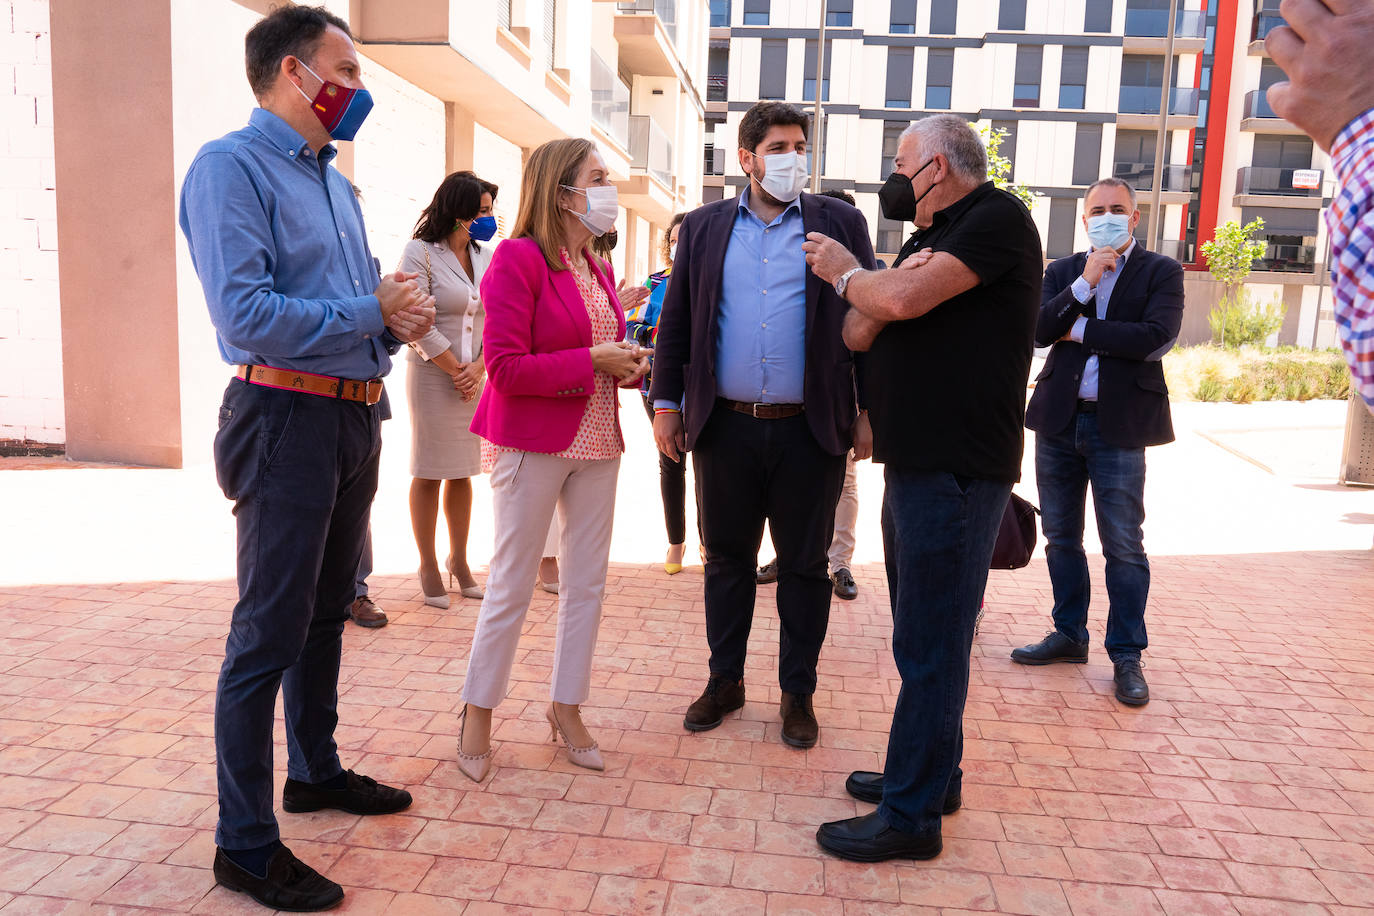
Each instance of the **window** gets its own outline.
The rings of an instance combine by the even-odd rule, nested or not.
[[[769,14],[770,0],[744,0],[743,25],[769,25]]]
[[[882,156],[879,173],[879,178],[884,181],[894,171],[894,159],[897,153],[901,133],[908,126],[909,122],[903,121],[884,121],[883,129]]]
[[[1088,47],[1064,47],[1062,57],[1059,102],[1060,109],[1083,109],[1085,105],[1089,52]]]
[[[903,244],[906,225],[900,222],[888,219],[880,214],[877,225],[877,237],[875,247],[875,254],[895,254],[899,252]]]
[[[930,30],[931,34],[940,35],[952,35],[957,33],[957,0],[932,0]]]
[[[1000,0],[998,29],[1002,31],[1024,31],[1026,18],[1026,0]]]
[[[826,9],[826,26],[831,27],[852,27],[853,11],[853,0],[829,0]]]
[[[710,24],[711,28],[729,27],[730,23],[731,4],[731,0],[710,0]]]
[[[1078,200],[1071,198],[1055,198],[1050,201],[1048,236],[1045,254],[1047,258],[1055,259],[1074,254],[1074,239],[1078,213]]]
[[[819,174],[824,175],[826,170],[829,119],[828,114],[822,113],[820,139],[819,143],[815,142],[816,133],[814,129],[808,138],[808,147],[806,155],[806,167],[809,176],[813,171],[813,154],[816,147],[820,148],[820,165]]]
[[[1128,55],[1122,57],[1121,84],[1118,110],[1123,113],[1159,114],[1160,109],[1160,98],[1163,82],[1164,58]],[[1177,80],[1178,66],[1173,67],[1173,79]],[[1177,101],[1172,101],[1171,108],[1177,108]]]
[[[1117,129],[1112,174],[1130,183],[1132,187],[1139,191],[1151,189],[1153,180],[1153,172],[1157,136],[1154,131],[1142,131]],[[1166,158],[1169,151],[1166,144]]]
[[[932,49],[928,52],[925,103],[925,109],[947,109],[951,107],[952,97],[952,78],[954,49]]]
[[[1261,67],[1259,89],[1266,90],[1271,86],[1278,82],[1284,81],[1288,78],[1281,69],[1270,60],[1265,60]]]
[[[1072,184],[1086,186],[1101,177],[1102,124],[1078,124],[1076,130],[1072,177]]]
[[[817,66],[817,54],[818,42],[814,40],[806,40],[803,73],[803,100],[808,101],[815,101],[816,97],[815,81]],[[830,85],[831,62],[833,54],[833,43],[827,39],[825,49],[825,57],[823,65],[823,72],[822,101],[828,101],[830,96]]]
[[[1103,33],[1110,32],[1113,12],[1113,0],[1086,0],[1086,6],[1084,24],[1084,32],[1090,33],[1095,32]]]
[[[784,99],[786,92],[787,48],[787,39],[763,39],[760,67],[759,99]]]
[[[1256,167],[1264,167],[1286,169],[1305,169],[1312,166],[1313,143],[1308,137],[1257,135],[1254,140],[1254,147],[1251,164]]]
[[[889,47],[888,52],[885,106],[891,108],[910,108],[913,77],[914,48]]]
[[[993,121],[990,126],[994,132],[999,130],[1004,131],[998,154],[1007,159],[1012,163],[1012,169],[1006,177],[1010,180],[1014,180],[1018,131],[1018,121]]]
[[[1040,107],[1040,85],[1042,66],[1043,47],[1038,45],[1019,45],[1017,49],[1012,106],[1016,108],[1023,107]]]
[[[916,18],[916,0],[891,0],[890,25],[889,32],[895,34],[914,34]]]
[[[707,100],[724,102],[728,100],[729,51],[728,41],[717,41],[712,42],[709,48],[708,55]]]

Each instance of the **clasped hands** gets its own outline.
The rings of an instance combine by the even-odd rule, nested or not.
[[[609,341],[591,347],[589,351],[595,370],[605,372],[615,377],[622,387],[632,387],[642,380],[649,371],[653,348],[643,347],[630,341]]]
[[[463,401],[471,401],[476,395],[485,376],[485,369],[484,360],[480,356],[473,361],[465,364],[458,363],[455,371],[450,372],[454,387],[461,395]]]
[[[433,326],[436,311],[434,296],[419,291],[416,281],[418,273],[399,271],[383,276],[374,293],[379,303],[384,324],[398,340],[404,343],[410,343],[424,336]]]

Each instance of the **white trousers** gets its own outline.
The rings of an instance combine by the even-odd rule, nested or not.
[[[463,690],[464,702],[492,709],[506,696],[512,667],[555,508],[559,523],[560,589],[551,699],[574,706],[586,701],[606,579],[620,457],[602,460],[567,459],[534,452],[501,453],[489,478],[493,493],[495,541],[484,598],[478,618]]]
[[[829,569],[832,574],[840,568],[850,569],[856,542],[855,532],[858,514],[858,499],[856,465],[851,453],[847,460],[845,477],[836,511],[833,535],[828,553]]]

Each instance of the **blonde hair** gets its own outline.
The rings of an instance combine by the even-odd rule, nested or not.
[[[544,143],[531,153],[523,169],[519,209],[511,238],[531,238],[538,244],[550,269],[556,271],[566,270],[558,250],[563,242],[564,217],[558,201],[563,185],[573,185],[583,163],[595,148],[591,141],[580,138],[564,138]]]

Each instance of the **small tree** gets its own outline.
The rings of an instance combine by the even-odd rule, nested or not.
[[[989,125],[971,124],[978,132],[982,138],[987,152],[989,177],[997,187],[1008,191],[1018,198],[1029,208],[1039,195],[1024,184],[1016,184],[1012,182],[1012,160],[1000,154],[1000,147],[1008,132],[1005,128],[993,128]]]
[[[1209,273],[1224,286],[1223,297],[1208,319],[1220,346],[1235,346],[1253,341],[1256,325],[1248,318],[1253,310],[1260,326],[1269,327],[1275,320],[1272,306],[1261,316],[1258,309],[1252,309],[1243,283],[1252,271],[1253,262],[1265,254],[1266,243],[1253,237],[1264,228],[1264,220],[1258,217],[1242,227],[1235,219],[1216,227],[1214,240],[1203,243],[1202,252],[1207,261]],[[1228,335],[1228,325],[1235,331],[1246,330],[1244,342],[1234,333]],[[1281,327],[1283,311],[1279,305],[1277,321]],[[1273,331],[1268,329],[1260,341]]]

